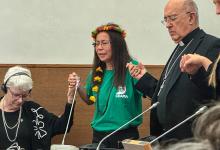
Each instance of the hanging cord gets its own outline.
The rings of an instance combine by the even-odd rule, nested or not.
[[[74,96],[72,102],[71,109],[69,115],[68,122],[67,123],[65,132],[63,137],[62,144],[63,146],[64,144],[64,143],[67,132],[70,120],[73,108],[73,107],[75,100],[76,94],[79,84],[80,80],[77,80],[76,82]]]

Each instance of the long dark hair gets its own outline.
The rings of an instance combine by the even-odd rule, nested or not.
[[[114,83],[113,81],[114,86],[118,87],[119,86],[124,86],[125,82],[126,72],[126,64],[131,61],[131,57],[129,54],[126,42],[124,38],[120,33],[113,30],[108,30],[110,31],[102,31],[100,32],[105,32],[109,35],[110,39],[111,46],[112,50],[112,62],[114,73]],[[106,69],[106,63],[101,61],[98,56],[95,50],[94,51],[93,67],[92,72],[92,80],[95,76],[99,75],[102,79],[104,72],[101,73],[97,73],[96,70],[97,67],[101,67],[103,71],[107,70]],[[94,80],[93,83],[94,85],[97,84]],[[100,33],[99,31],[98,35]],[[99,84],[101,84],[100,82]]]

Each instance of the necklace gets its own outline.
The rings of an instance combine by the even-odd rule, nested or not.
[[[7,124],[4,111],[4,99],[2,99],[3,103],[2,104],[2,116],[3,122],[7,137],[10,142],[13,142],[17,139],[18,131],[20,125],[21,119],[22,110],[22,106],[20,106],[20,109],[17,123],[13,126],[11,127]],[[15,135],[14,139],[12,139],[10,138],[8,133],[8,129],[11,130],[15,128],[16,126],[17,128],[15,134]]]
[[[172,64],[171,66],[171,64],[173,57],[173,55],[174,57],[176,53],[180,46],[179,44],[176,50],[172,56],[166,68],[162,84],[161,85],[158,93],[157,96],[159,96],[161,92],[165,85],[166,80],[174,66],[176,62],[182,54],[187,48],[191,43],[193,40],[193,38],[186,46],[182,51],[177,57]]]

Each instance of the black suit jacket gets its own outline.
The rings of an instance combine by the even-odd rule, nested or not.
[[[162,125],[159,121],[158,118],[157,108],[151,111],[150,122],[150,127],[151,135],[157,136],[160,135],[188,117],[196,111],[200,107],[210,102],[214,92],[214,89],[209,87],[202,88],[198,85],[198,82],[193,82],[188,74],[181,72],[179,68],[173,75],[173,79],[169,81],[169,86],[165,86],[163,90],[166,90],[166,96],[165,94],[166,102],[165,121]],[[219,53],[220,49],[220,39],[210,35],[206,34],[203,30],[199,30],[193,37],[192,43],[187,48],[182,55],[188,53],[196,53],[207,57],[211,60],[215,60]],[[136,88],[140,91],[146,96],[152,97],[152,103],[158,102],[157,95],[159,90],[163,79],[164,72],[163,70],[161,77],[158,82],[153,76],[147,73],[143,76],[136,85]],[[189,138],[187,137],[192,137],[192,133],[191,129],[192,121],[188,121],[188,122],[184,124],[170,133],[164,137],[165,140],[173,138],[180,139]],[[179,66],[179,63],[181,58],[180,56],[175,65]],[[169,59],[165,67],[166,69],[168,62],[169,64],[170,59]]]

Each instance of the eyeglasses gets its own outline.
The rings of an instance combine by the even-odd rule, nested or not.
[[[165,25],[168,23],[172,23],[173,22],[177,19],[179,15],[182,15],[180,14],[177,15],[177,14],[174,15],[172,15],[165,17],[164,18],[161,22],[164,26]],[[190,13],[196,13],[194,12],[187,12],[182,14],[190,14],[188,13],[192,14]]]
[[[22,98],[22,99],[26,98],[30,95],[31,91],[32,90],[28,91],[28,93],[19,94],[14,92],[9,88],[8,87],[8,92],[9,90],[13,98],[17,99]]]
[[[103,48],[104,47],[108,46],[108,45],[112,42],[105,40],[107,41],[97,41],[92,44],[96,49],[100,44]]]

